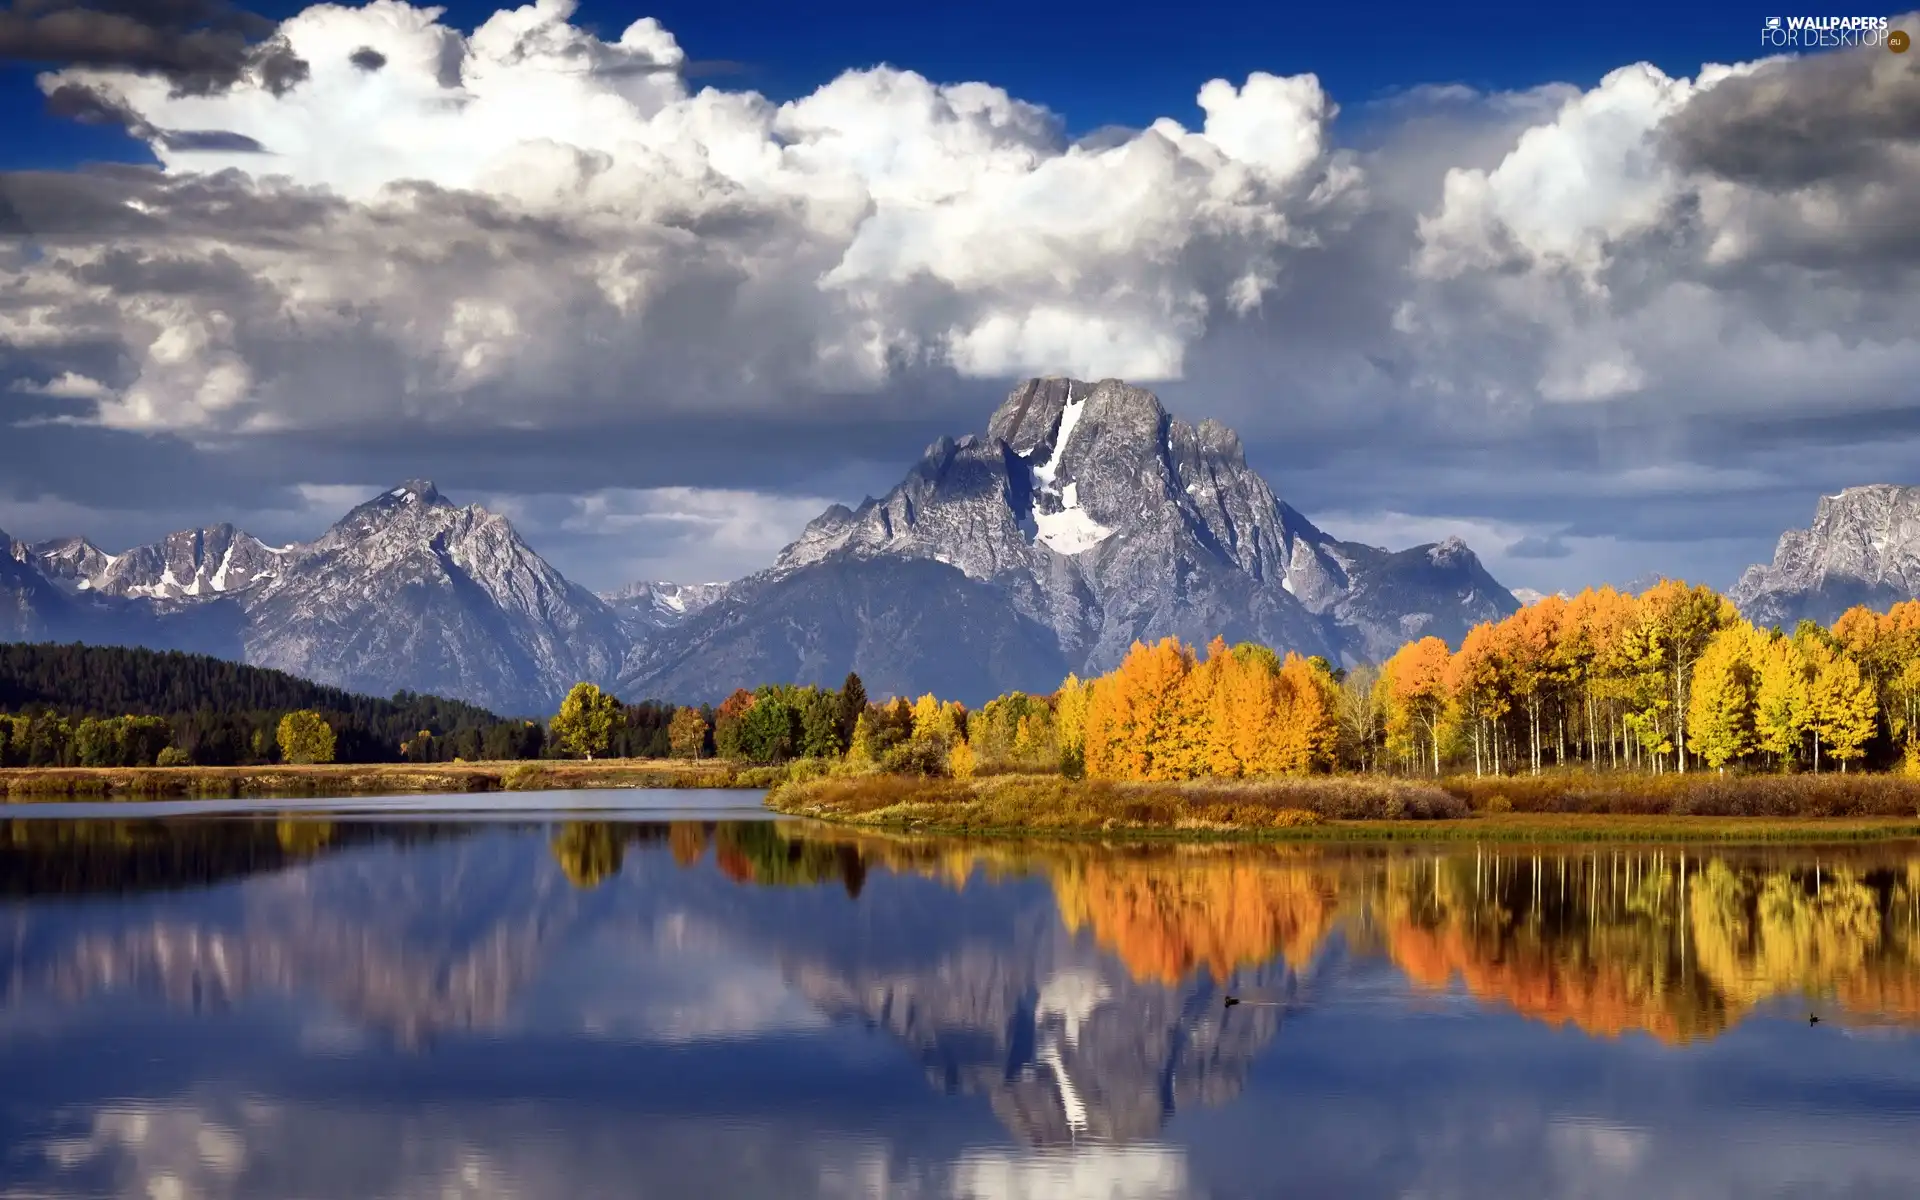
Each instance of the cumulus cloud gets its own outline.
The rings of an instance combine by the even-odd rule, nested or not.
[[[537,497],[563,492],[818,494],[817,482],[764,479],[769,457],[908,456],[930,434],[975,428],[1008,378],[1031,373],[1118,375],[1157,385],[1183,415],[1227,418],[1291,499],[1361,515],[1426,510],[1508,529],[1500,547],[1569,527],[1578,513],[1478,504],[1475,475],[1521,450],[1604,492],[1631,467],[1736,473],[1817,425],[1834,444],[1767,475],[1774,504],[1719,509],[1697,489],[1672,500],[1709,534],[1770,541],[1787,496],[1848,483],[1857,431],[1907,410],[1919,368],[1920,175],[1911,65],[1881,50],[1703,67],[1689,78],[1628,64],[1586,90],[1559,83],[1493,96],[1457,86],[1411,88],[1361,113],[1366,145],[1335,141],[1336,104],[1312,75],[1196,80],[1197,128],[1168,119],[1071,140],[1058,116],[986,82],[943,82],[888,68],[856,69],[791,102],[688,82],[702,68],[651,18],[604,39],[574,24],[571,0],[541,0],[458,31],[437,10],[378,0],[359,9],[318,4],[273,27],[192,5],[166,9],[174,33],[239,38],[240,65],[216,77],[184,60],[36,46],[50,102],[77,119],[119,123],[151,145],[159,168],[0,176],[0,377],[35,387],[33,419],[270,458],[297,441],[310,468],[458,439],[492,494]],[[259,65],[269,43],[302,66],[297,86]],[[18,30],[76,8],[8,9]],[[732,473],[701,446],[738,446]],[[86,395],[49,385],[67,376],[94,381]],[[1604,514],[1644,523],[1625,497]]]

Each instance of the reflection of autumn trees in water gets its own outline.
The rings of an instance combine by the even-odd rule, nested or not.
[[[1221,861],[1151,862],[1117,857],[1074,857],[1053,870],[1053,883],[1062,921],[1071,932],[1089,927],[1100,944],[1121,958],[1135,978],[1173,985],[1200,969],[1222,982],[1236,967],[1260,965],[1280,956],[1295,968],[1304,967],[1332,927],[1339,899],[1333,879],[1308,867],[1236,857]]]
[[[1027,846],[866,836],[846,840],[875,864],[963,883],[973,871],[1039,873],[1051,879],[1062,921],[1114,954],[1136,979],[1171,985],[1200,971],[1223,981],[1233,970],[1281,960],[1305,966],[1339,929],[1359,952],[1384,954],[1421,989],[1461,985],[1479,999],[1505,1003],[1526,1016],[1607,1036],[1638,1030],[1675,1043],[1714,1036],[1772,997],[1797,996],[1837,1005],[1847,1020],[1920,1021],[1920,860],[1903,848],[1754,851],[1567,849],[1555,852],[1365,851],[1305,847],[1199,846],[1122,850],[1085,845]]]

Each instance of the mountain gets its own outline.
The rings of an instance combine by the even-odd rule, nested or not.
[[[1087,675],[1116,666],[1133,642],[1173,635],[1190,642],[1251,640],[1345,662],[1382,659],[1409,638],[1434,634],[1455,642],[1475,623],[1512,613],[1519,605],[1458,539],[1397,552],[1334,539],[1276,498],[1267,483],[1247,466],[1239,437],[1215,420],[1193,425],[1170,417],[1152,393],[1115,380],[1035,379],[1014,388],[981,435],[939,439],[886,497],[828,508],[765,571],[729,586],[723,598],[634,650],[620,674],[623,692],[710,700],[769,676],[829,685],[856,668],[877,695],[890,690],[881,677],[913,680],[905,690],[924,690],[943,678],[957,697],[974,702],[1008,688],[1050,690],[1067,668]],[[910,613],[937,614],[932,641],[903,642]],[[793,675],[748,674],[771,667]]]
[[[610,679],[628,643],[619,619],[601,599],[564,578],[525,544],[506,519],[477,505],[455,506],[427,481],[411,481],[357,507],[315,542],[289,549],[279,570],[239,595],[246,616],[245,657],[249,663],[284,670],[353,691],[380,692],[401,688],[456,697],[508,714],[549,712],[575,681]]]
[[[1819,500],[1811,528],[1787,530],[1779,539],[1772,563],[1749,566],[1730,594],[1746,619],[1758,625],[1791,628],[1804,618],[1829,624],[1849,607],[1862,604],[1878,608],[1920,596],[1920,488],[1880,484],[1853,487]]]
[[[722,582],[687,584],[658,581],[641,581],[613,591],[598,593],[599,598],[610,606],[625,620],[642,632],[673,627],[723,597],[729,584]]]
[[[275,549],[226,523],[209,528],[177,532],[156,543],[140,547],[119,555],[108,554],[83,538],[69,537],[16,548],[16,554],[48,578],[73,591],[90,591],[111,596],[175,599],[240,591],[277,573],[290,548]]]
[[[572,684],[583,679],[609,683],[633,639],[619,615],[604,601],[564,578],[525,544],[506,519],[477,505],[454,506],[429,481],[411,481],[359,506],[312,543],[275,548],[227,524],[183,532],[114,556],[77,537],[27,545],[7,539],[12,554],[0,560],[0,635],[9,640],[70,640],[205,652],[287,672],[350,691],[383,695],[402,690],[450,696],[505,713],[549,713]]]

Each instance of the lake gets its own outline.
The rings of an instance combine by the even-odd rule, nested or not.
[[[0,812],[0,1197],[1125,1197],[1906,1197],[1920,1192],[1920,846],[1890,843],[1792,848],[1017,843],[885,836],[763,819],[748,794],[630,792],[237,804],[209,816],[134,804]]]

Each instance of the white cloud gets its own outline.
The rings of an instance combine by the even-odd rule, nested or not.
[[[340,196],[305,228],[255,240],[237,229],[147,243],[121,233],[120,251],[235,259],[259,285],[246,305],[175,293],[141,298],[75,281],[102,265],[99,246],[59,245],[32,274],[47,311],[96,306],[93,333],[121,341],[137,367],[122,396],[102,402],[101,421],[120,428],[221,433],[365,422],[381,412],[500,423],[535,399],[558,421],[640,405],[763,404],[787,390],[873,390],[902,362],[942,363],[983,376],[1051,371],[1172,378],[1214,312],[1246,311],[1280,277],[1292,247],[1312,241],[1312,225],[1357,188],[1326,146],[1333,107],[1311,76],[1209,82],[1200,92],[1207,120],[1197,133],[1170,121],[1102,150],[1066,144],[1053,115],[985,83],[940,84],[890,67],[851,72],[784,106],[750,93],[691,92],[672,69],[684,55],[657,21],[638,21],[610,44],[571,24],[571,0],[500,11],[464,38],[427,9],[381,0],[360,9],[315,5],[279,31],[313,70],[310,81],[280,96],[248,83],[220,95],[173,95],[164,80],[91,69],[47,74],[42,85],[78,84],[116,95],[157,129],[225,130],[266,146],[267,154],[155,148],[169,174],[243,171],[274,204]],[[287,340],[342,340],[365,360],[394,359],[372,391],[333,396]],[[372,73],[348,61],[364,45],[388,58]]]

